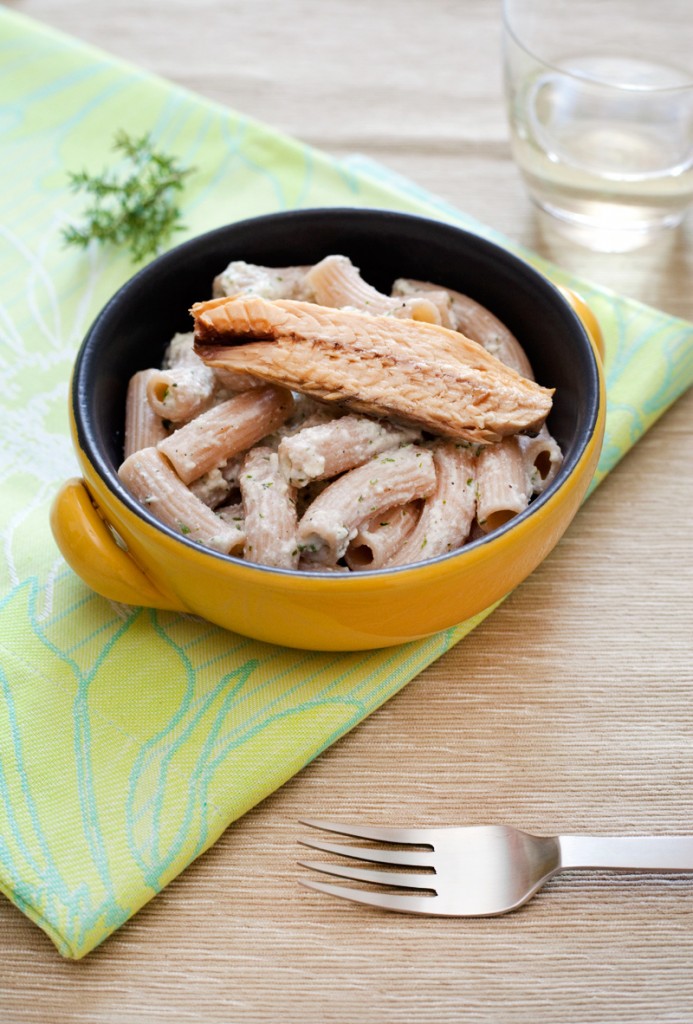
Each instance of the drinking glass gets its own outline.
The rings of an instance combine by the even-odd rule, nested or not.
[[[601,251],[623,252],[651,242],[662,229],[679,224],[693,199],[693,0],[504,0],[504,75],[513,153],[533,202],[549,214],[560,231],[580,243]]]

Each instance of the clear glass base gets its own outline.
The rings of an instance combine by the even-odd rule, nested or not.
[[[684,218],[684,212],[671,213],[655,220],[641,220],[637,221],[625,219],[609,220],[603,217],[574,213],[558,207],[549,202],[540,200],[536,195],[530,196],[542,215],[550,220],[550,227],[564,238],[573,243],[594,251],[609,253],[623,253],[633,251],[651,245],[665,232],[679,226]]]

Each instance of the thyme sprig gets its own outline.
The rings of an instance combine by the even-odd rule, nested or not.
[[[100,242],[127,246],[134,260],[138,262],[157,253],[173,233],[184,228],[177,202],[185,179],[194,169],[181,166],[174,157],[155,150],[149,134],[134,139],[123,130],[115,135],[113,148],[123,159],[116,167],[95,175],[82,171],[71,173],[69,182],[72,192],[88,194],[93,200],[86,210],[84,224],[67,226],[62,235],[67,244],[86,247],[93,238]]]

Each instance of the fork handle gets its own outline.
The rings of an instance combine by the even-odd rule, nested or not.
[[[560,869],[607,869],[629,871],[693,872],[693,836],[629,837],[567,835],[558,837],[560,849]]]

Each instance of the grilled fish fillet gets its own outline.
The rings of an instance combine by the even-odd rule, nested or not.
[[[191,309],[195,322],[195,351],[209,366],[239,372],[375,417],[388,417],[461,442],[492,443],[509,434],[538,431],[551,408],[553,392],[521,376],[464,335],[436,325],[322,306],[295,300],[267,300],[251,294],[198,303]]]

